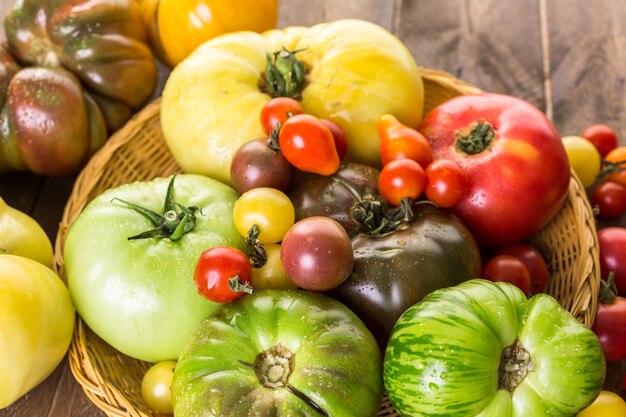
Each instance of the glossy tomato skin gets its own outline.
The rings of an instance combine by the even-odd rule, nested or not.
[[[600,302],[598,306],[596,317],[593,324],[592,329],[596,334],[602,345],[606,361],[609,362],[614,362],[626,359],[626,298],[619,296],[607,303]]]
[[[618,394],[608,391],[601,391],[595,401],[588,407],[576,415],[576,417],[614,417],[626,415],[626,402]]]
[[[444,159],[440,159],[428,165],[425,170],[426,178],[425,194],[428,199],[441,207],[450,208],[459,202],[463,197],[467,190],[467,180],[464,172],[456,162]]]
[[[466,225],[482,246],[496,247],[521,241],[544,226],[557,212],[565,198],[570,180],[570,166],[559,134],[554,126],[540,110],[521,99],[497,94],[479,94],[454,98],[433,109],[422,121],[419,129],[431,144],[434,159],[451,159],[458,163],[465,172],[469,183],[468,190],[463,199],[452,209]],[[457,149],[455,135],[473,126],[480,121],[486,121],[492,126],[495,134],[488,150],[471,156]]]
[[[298,114],[304,113],[302,106],[299,102],[292,98],[286,97],[276,97],[267,102],[263,107],[260,114],[260,120],[262,128],[265,134],[269,136],[272,130],[283,124],[288,118]]]
[[[602,279],[607,280],[610,272],[614,270],[615,276],[615,282],[617,289],[618,295],[622,296],[626,296],[626,228],[620,227],[607,227],[598,231],[599,248],[601,272]]]
[[[202,323],[183,349],[175,371],[172,387],[175,416],[294,416],[373,417],[377,413],[382,395],[382,358],[373,336],[360,320],[344,305],[324,295],[300,290],[271,290],[267,289],[227,304],[212,316]],[[286,372],[280,362],[293,365],[291,372]],[[262,366],[270,362],[277,366]]]
[[[621,146],[612,150],[606,155],[605,159],[611,163],[615,164],[617,168],[625,169],[618,172],[614,172],[609,174],[604,177],[607,181],[611,181],[619,183],[622,185],[626,186],[626,166],[626,146]]]
[[[311,174],[303,177],[295,183],[289,195],[294,205],[296,221],[313,216],[328,216],[343,226],[351,238],[360,232],[361,226],[355,219],[353,215],[353,209],[359,202],[368,196],[378,194],[377,187],[379,172],[376,168],[366,165],[353,163],[349,163],[341,166],[337,172],[330,176],[324,176]]]
[[[590,141],[595,146],[602,157],[606,156],[610,151],[617,147],[618,141],[617,135],[614,129],[607,125],[601,124],[596,124],[588,127],[582,132],[580,136]]]
[[[499,250],[495,255],[510,255],[515,257],[525,264],[530,274],[531,281],[530,284],[530,290],[532,295],[545,292],[549,278],[549,274],[546,262],[542,254],[537,249],[525,243],[516,244],[504,247]]]
[[[245,253],[235,248],[224,246],[216,246],[205,251],[201,254],[196,265],[194,273],[194,279],[199,293],[208,299],[215,302],[222,303],[232,301],[248,294],[243,291],[234,291],[230,286],[229,279],[236,277],[240,279],[242,283],[251,284],[252,269],[250,261]]]
[[[481,270],[481,260],[477,244],[467,229],[457,218],[448,212],[430,205],[418,205],[412,221],[400,225],[396,231],[380,235],[370,235],[362,233],[351,239],[355,257],[354,269],[347,281],[328,293],[346,304],[363,320],[376,337],[381,348],[385,347],[390,333],[396,321],[404,311],[435,289],[455,285],[466,280],[478,277]]]
[[[384,376],[385,388],[394,407],[401,415],[412,416],[428,415],[435,416],[546,417],[550,416],[569,417],[591,404],[602,389],[605,371],[605,363],[601,347],[595,334],[579,322],[553,298],[546,294],[539,294],[528,299],[512,284],[482,280],[472,280],[456,286],[435,291],[404,313],[395,326],[384,359]],[[520,353],[511,356],[511,350]]]
[[[528,297],[531,289],[531,278],[529,270],[523,262],[517,258],[511,255],[497,255],[489,260],[483,267],[481,277],[496,282],[507,282],[516,286]]]
[[[176,359],[182,345],[200,322],[218,308],[219,304],[206,299],[198,293],[193,278],[196,263],[202,251],[214,246],[230,246],[245,249],[244,239],[237,231],[233,222],[233,209],[237,194],[234,189],[210,178],[189,174],[178,174],[176,178],[174,193],[176,201],[186,207],[197,206],[195,228],[178,240],[156,238],[133,240],[127,239],[154,227],[144,216],[113,199],[119,198],[161,213],[170,179],[164,178],[127,184],[110,189],[92,200],[71,227],[65,240],[64,257],[68,286],[78,313],[92,330],[116,349],[130,356],[151,362]]]
[[[605,217],[614,217],[621,216],[626,210],[626,187],[618,183],[610,181],[606,181],[596,186],[591,193],[590,199],[593,207],[598,207],[599,215]]]
[[[416,200],[423,192],[426,184],[426,177],[423,169],[420,164],[411,159],[405,158],[390,161],[381,170],[378,182],[378,188],[380,193],[387,202],[394,206],[399,206],[404,198],[408,198],[412,201]]]

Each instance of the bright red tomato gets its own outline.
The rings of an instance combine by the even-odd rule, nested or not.
[[[508,282],[518,287],[527,297],[530,295],[531,283],[531,277],[528,269],[522,261],[511,255],[497,255],[492,258],[483,266],[482,273],[482,278],[497,282]]]
[[[421,166],[415,161],[410,159],[393,160],[385,165],[381,171],[378,180],[378,188],[380,193],[387,202],[394,206],[399,206],[404,198],[408,198],[415,201],[421,194],[424,190],[426,181],[425,173]]]
[[[594,188],[590,199],[593,206],[598,208],[599,215],[606,217],[616,217],[621,215],[626,212],[626,187],[616,182],[607,181],[600,184]]]
[[[601,269],[601,276],[603,280],[607,280],[608,276],[611,271],[615,271],[615,282],[617,289],[617,294],[621,296],[626,296],[626,228],[620,227],[609,227],[598,230],[599,250]]]
[[[586,128],[580,136],[592,142],[602,157],[604,157],[613,149],[617,147],[618,139],[616,132],[609,126],[602,124],[595,124]]]
[[[224,246],[216,246],[203,252],[199,258],[195,268],[194,278],[199,293],[208,299],[220,303],[232,301],[252,292],[251,281],[252,270],[250,262],[247,256],[242,252],[236,248]]]
[[[344,130],[336,123],[328,119],[320,119],[330,130],[332,134],[335,144],[336,149],[340,160],[343,160],[347,153],[348,149],[348,140]]]
[[[433,160],[431,146],[423,135],[416,130],[402,124],[392,114],[383,114],[377,121],[377,128],[381,143],[380,149],[381,159],[383,166],[393,160],[406,158],[411,159],[419,163],[422,168],[426,168]]]
[[[624,186],[626,186],[626,146],[621,146],[612,150],[605,156],[605,160],[612,164],[610,169],[612,172],[604,176],[605,180],[619,183]],[[603,168],[603,171],[609,168],[607,163]]]
[[[440,159],[429,164],[425,171],[426,179],[425,193],[427,198],[441,207],[448,208],[452,207],[462,199],[466,192],[468,187],[467,180],[463,171],[459,165],[453,161],[444,159]]]
[[[545,260],[539,251],[530,245],[520,243],[504,247],[495,254],[498,255],[508,255],[513,256],[525,264],[530,274],[531,282],[531,294],[537,294],[545,291],[546,289],[549,277],[548,269]]]
[[[497,94],[462,95],[451,99],[432,110],[423,120],[419,129],[431,144],[434,159],[451,159],[459,164],[467,176],[469,187],[466,195],[451,209],[470,230],[482,246],[499,247],[521,241],[540,229],[558,212],[567,194],[570,178],[570,165],[560,135],[550,120],[535,106],[518,98]]]
[[[261,126],[265,134],[269,136],[271,132],[278,124],[282,125],[289,117],[304,113],[302,105],[294,99],[286,97],[277,97],[268,101],[261,110],[260,117]]]
[[[592,329],[596,334],[603,348],[606,362],[614,362],[626,359],[626,298],[619,296],[615,296],[614,287],[612,289],[609,283],[603,282],[603,289]]]
[[[293,165],[302,171],[325,175],[331,175],[336,172],[340,164],[340,160],[331,131],[320,119],[308,114],[302,114],[291,117],[285,121],[280,130],[279,141],[280,148],[285,158]]]

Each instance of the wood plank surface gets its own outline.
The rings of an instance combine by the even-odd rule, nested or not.
[[[589,124],[600,122],[609,124],[620,131],[620,144],[626,145],[626,8],[622,0],[478,0],[281,0],[279,26],[308,25],[344,18],[361,18],[377,23],[398,35],[405,43],[419,65],[446,70],[485,90],[515,95],[533,103],[550,114],[561,134],[576,134]],[[90,402],[71,374],[68,364],[65,359],[51,376],[12,406],[0,411],[0,417],[101,417],[105,415]],[[55,236],[65,202],[70,193],[74,178],[47,178],[28,173],[0,174],[0,195],[12,206],[30,214],[41,223],[51,238]],[[607,387],[625,397],[622,380],[626,367],[624,362],[608,365]],[[4,15],[14,0],[0,0],[0,14]],[[160,91],[168,72],[161,66]],[[626,219],[622,218],[609,223],[626,225]]]

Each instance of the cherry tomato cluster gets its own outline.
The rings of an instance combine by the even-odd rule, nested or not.
[[[393,116],[389,114],[384,114],[377,120],[377,128],[381,142],[380,151],[383,168],[380,174],[378,184],[379,192],[388,203],[394,206],[399,206],[405,198],[413,201],[417,199],[424,193],[427,199],[442,207],[447,208],[451,207],[458,203],[465,193],[467,188],[467,180],[460,166],[454,161],[442,159],[433,161],[431,146],[424,136],[416,130],[402,124]]]
[[[299,102],[290,98],[280,97],[269,100],[260,112],[260,124],[267,137],[248,142],[237,150],[231,163],[231,178],[235,189],[241,194],[233,209],[233,223],[240,234],[245,237],[249,250],[248,255],[235,247],[219,246],[204,251],[197,262],[194,277],[199,292],[212,301],[227,302],[241,297],[250,292],[267,288],[283,289],[300,287],[305,289],[321,291],[335,287],[347,279],[354,261],[350,240],[344,229],[332,219],[319,217],[306,219],[295,224],[295,212],[293,204],[285,193],[289,191],[298,171],[327,175],[335,174],[348,149],[348,141],[342,128],[332,121],[306,114]]]

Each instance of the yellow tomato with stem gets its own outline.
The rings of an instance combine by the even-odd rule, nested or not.
[[[190,54],[193,50],[206,41],[216,36],[226,33],[245,30],[260,32],[275,28],[278,14],[278,0],[140,0],[144,21],[148,26],[153,47],[162,60],[171,67],[175,66]]]

